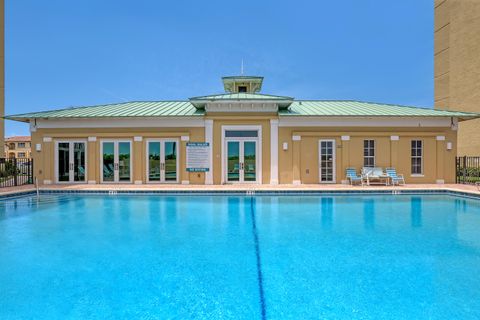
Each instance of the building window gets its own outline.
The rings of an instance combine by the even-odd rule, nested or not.
[[[238,92],[240,93],[244,93],[247,92],[247,87],[245,86],[239,86],[238,88]]]
[[[412,140],[411,143],[411,174],[414,175],[419,175],[423,174],[423,142],[420,140]]]
[[[373,140],[364,140],[364,167],[374,167],[375,165],[375,141]]]
[[[19,158],[25,158],[26,156],[27,155],[23,152],[19,152],[18,155]]]
[[[19,143],[18,144],[18,148],[25,148],[25,143],[21,142]]]

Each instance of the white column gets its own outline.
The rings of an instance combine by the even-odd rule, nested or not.
[[[210,170],[205,173],[205,184],[209,185],[213,184],[213,120],[209,119],[205,120],[205,142],[209,143],[209,169]]]
[[[270,128],[270,135],[271,139],[270,143],[271,153],[270,158],[271,156],[271,167],[270,180],[270,184],[275,185],[279,184],[278,177],[278,119],[271,119],[270,122],[271,127]]]

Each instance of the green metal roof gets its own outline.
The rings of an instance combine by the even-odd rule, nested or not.
[[[462,119],[480,118],[480,114],[464,112],[447,111],[387,104],[339,100],[293,101],[288,108],[279,110],[279,116],[333,116],[366,117],[378,116],[387,117],[455,117]],[[151,102],[131,102],[93,106],[77,107],[40,112],[36,112],[6,116],[6,119],[21,121],[37,118],[90,118],[107,117],[111,118],[118,117],[176,117],[201,116],[205,114],[204,109],[197,109],[191,101],[153,101]],[[218,100],[243,99],[265,101],[277,98],[280,104],[287,101],[288,97],[241,93],[202,97],[206,100]],[[201,97],[191,99],[197,99]]]
[[[248,93],[227,93],[229,94],[224,94],[212,95],[193,97],[188,100],[192,101],[207,100],[207,101],[222,100],[293,100],[293,98],[284,96],[280,96],[264,94]]]
[[[352,117],[377,116],[391,117],[402,116],[409,117],[416,116],[421,117],[425,116],[440,117],[450,117],[471,118],[480,117],[480,114],[464,112],[448,111],[433,109],[389,104],[385,104],[347,100],[315,100],[311,101],[294,101],[288,109],[280,110],[278,115],[285,116],[348,116]]]
[[[36,112],[9,116],[5,117],[6,119],[19,120],[24,120],[34,118],[84,118],[107,117],[157,117],[180,116],[200,116],[204,114],[204,111],[196,109],[190,102],[184,101],[159,101],[155,102],[131,102],[93,106],[77,107],[40,112]]]

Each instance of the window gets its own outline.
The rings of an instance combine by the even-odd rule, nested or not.
[[[25,143],[23,142],[19,142],[18,144],[18,148],[25,148]]]
[[[374,167],[375,165],[375,140],[364,140],[364,167]]]
[[[244,93],[247,92],[247,87],[245,86],[239,86],[238,88],[238,92],[240,93]]]
[[[23,152],[19,152],[18,155],[19,158],[25,158],[26,156],[27,155]]]
[[[414,175],[421,175],[423,172],[423,142],[420,140],[412,140],[411,143],[411,174]]]
[[[229,130],[225,131],[225,137],[258,137],[258,131],[256,130]]]

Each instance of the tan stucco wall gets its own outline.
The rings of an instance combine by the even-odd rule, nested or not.
[[[278,151],[279,183],[290,184],[297,180],[304,184],[319,184],[319,163],[318,144],[320,139],[334,139],[336,143],[336,182],[341,183],[345,178],[345,168],[354,167],[360,170],[363,166],[363,139],[372,139],[376,140],[376,165],[384,168],[391,166],[396,167],[398,172],[405,175],[407,183],[434,183],[441,179],[450,184],[455,181],[456,132],[448,128],[389,128],[347,127],[343,128],[323,127],[278,127]],[[96,141],[87,141],[87,181],[100,183],[100,144],[102,139],[127,139],[132,141],[132,183],[146,183],[146,144],[148,138],[175,138],[179,140],[179,183],[187,181],[192,184],[203,184],[205,180],[205,173],[186,173],[186,141],[181,141],[181,136],[189,136],[190,142],[205,142],[205,127],[184,128],[125,128],[71,129],[38,129],[32,133],[32,153],[35,163],[35,173],[41,182],[50,181],[55,184],[54,141],[80,139],[86,140],[90,137],[96,137]],[[272,116],[249,115],[247,120],[235,116],[231,117],[218,115],[206,117],[213,120],[213,169],[213,184],[220,184],[222,173],[222,126],[240,125],[247,126],[253,125],[262,127],[262,184],[270,184],[271,149],[271,119],[276,119]],[[413,177],[409,174],[411,169],[410,144],[411,139],[420,139],[424,141],[424,175],[420,177]],[[453,143],[453,149],[448,151],[446,145],[449,141]],[[41,144],[42,148],[41,152],[35,151],[35,144]],[[292,141],[293,134],[301,137],[301,141]],[[341,136],[350,136],[350,141],[342,141]],[[399,141],[392,141],[390,136],[399,136]],[[283,142],[289,143],[287,150],[283,150]],[[141,136],[143,141],[134,141],[135,136]],[[53,138],[51,142],[44,142],[45,137]],[[445,140],[437,140],[437,136],[445,136]]]
[[[480,113],[480,1],[474,0],[435,0],[434,49],[434,60],[435,108],[442,109],[475,112]],[[460,123],[458,137],[458,155],[480,155],[480,118]]]
[[[39,129],[35,132],[32,132],[32,156],[34,160],[35,173],[40,181],[49,180],[55,183],[54,169],[55,169],[54,158],[55,160],[54,149],[55,141],[78,139],[82,139],[86,140],[90,137],[96,137],[96,142],[91,141],[87,142],[87,175],[89,181],[100,182],[100,144],[102,139],[124,139],[132,141],[132,182],[139,181],[146,183],[146,148],[147,139],[152,138],[176,138],[179,142],[179,152],[178,152],[180,168],[178,170],[179,178],[179,182],[188,181],[192,184],[203,184],[205,179],[204,173],[198,173],[186,172],[186,158],[185,154],[186,146],[186,141],[180,141],[182,136],[189,136],[190,142],[204,142],[205,129],[195,127],[193,128],[130,128],[112,129],[108,128],[102,129]],[[35,151],[35,145],[39,143],[43,146],[40,152]],[[52,137],[52,142],[46,142],[43,141],[43,137]],[[134,141],[134,136],[141,136],[143,141]]]
[[[238,116],[222,116],[218,115],[216,116],[210,116],[206,119],[211,119],[214,121],[213,128],[213,184],[221,184],[222,168],[222,150],[225,148],[222,145],[222,126],[230,126],[234,125],[243,126],[262,126],[262,183],[266,184],[270,183],[270,120],[274,116],[268,116],[248,115],[248,120],[245,120],[246,115]]]
[[[339,183],[345,180],[345,171],[347,167],[355,167],[359,172],[363,165],[363,140],[372,139],[376,141],[376,165],[383,168],[391,166],[397,168],[397,172],[404,174],[407,183],[435,183],[439,180],[443,180],[447,183],[453,183],[455,179],[455,150],[456,132],[449,129],[441,128],[415,129],[393,128],[306,128],[283,127],[279,129],[279,183],[288,184],[300,179],[301,183],[319,183],[319,139],[334,139],[336,143],[336,182]],[[424,173],[422,177],[412,177],[410,173],[411,169],[411,153],[410,146],[411,140],[419,140],[424,141]],[[301,135],[301,141],[292,140],[292,135]],[[449,151],[445,145],[452,141],[453,149]],[[350,136],[350,141],[342,141],[341,136]],[[288,142],[288,149],[283,151],[282,146],[284,142]],[[391,136],[399,136],[399,141],[391,141]],[[437,136],[445,136],[445,140],[437,141]]]

